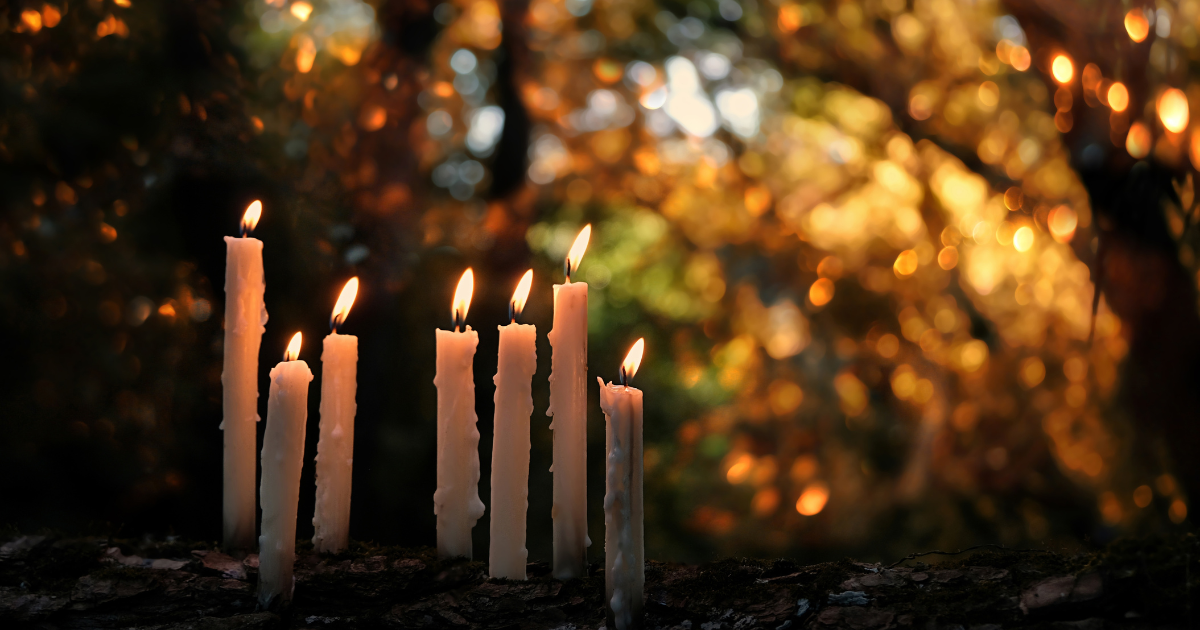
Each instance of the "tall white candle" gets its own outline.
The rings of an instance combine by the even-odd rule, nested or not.
[[[471,532],[476,522],[484,514],[484,506],[478,495],[480,468],[478,453],[478,433],[472,363],[478,342],[478,334],[467,326],[463,332],[458,331],[465,321],[473,287],[473,273],[469,268],[459,282],[452,309],[455,332],[436,330],[436,372],[434,383],[438,391],[437,414],[437,487],[434,498],[437,527],[437,549],[440,558],[463,557],[471,559],[473,555]]]
[[[227,251],[225,288],[226,296],[225,312],[224,363],[222,375],[223,397],[223,419],[221,425],[224,443],[223,480],[223,540],[226,551],[249,551],[255,546],[256,502],[255,492],[256,470],[258,375],[258,355],[267,317],[264,301],[265,289],[261,240],[249,237],[261,215],[262,203],[255,200],[246,210],[241,224],[242,238],[226,237]]]
[[[308,389],[313,376],[306,362],[298,360],[302,336],[297,332],[289,344],[283,361],[270,371],[271,382],[269,395],[267,421],[261,454],[262,478],[260,493],[262,508],[262,531],[259,541],[259,570],[258,597],[261,608],[269,609],[277,602],[285,603],[291,600],[294,587],[293,570],[298,497],[306,430]]]
[[[314,530],[313,544],[316,551],[324,553],[337,553],[347,548],[352,478],[356,383],[358,352],[358,340],[357,336],[338,334],[338,328],[345,320],[355,299],[359,283],[357,278],[352,278],[345,286],[335,305],[331,321],[332,333],[324,339],[322,359],[322,374],[319,440],[316,461],[316,500],[313,520]]]
[[[522,278],[510,304],[510,324],[499,328],[498,370],[494,380],[496,386],[493,448],[492,455],[489,577],[522,580],[527,578],[526,518],[528,506],[528,479],[530,455],[530,418],[533,411],[531,379],[536,369],[536,326],[515,323],[528,297],[534,273],[530,269]]]
[[[552,366],[548,415],[552,416],[553,444],[552,468],[553,474],[553,575],[562,580],[585,575],[587,547],[592,543],[587,535],[586,442],[587,311],[588,285],[582,282],[572,283],[571,276],[577,270],[589,240],[591,229],[589,225],[584,227],[573,244],[566,261],[566,284],[554,285],[554,305],[553,326],[548,336],[552,349]]]
[[[617,630],[628,630],[641,627],[644,609],[643,450],[642,434],[643,424],[643,396],[641,391],[628,386],[641,361],[645,341],[638,339],[622,366],[619,384],[605,383],[599,377],[601,406],[606,418],[606,492],[604,501],[605,523],[605,550],[606,614],[608,627]]]

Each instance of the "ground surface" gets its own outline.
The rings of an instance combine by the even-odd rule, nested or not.
[[[175,541],[157,542],[27,535],[8,539],[0,548],[0,628],[131,628],[139,630],[248,630],[284,628],[602,628],[603,575],[597,566],[586,579],[561,582],[550,578],[545,563],[531,563],[528,583],[487,579],[483,562],[439,562],[431,549],[384,548],[355,543],[350,551],[332,557],[299,551],[294,604],[289,611],[255,611],[256,556],[239,561],[207,545]],[[700,566],[652,563],[646,569],[647,629],[765,630],[921,628],[979,630],[1007,628],[1101,629],[1114,628],[1196,628],[1200,617],[1200,540],[1192,535],[1120,541],[1096,553],[1068,556],[1041,551],[1017,551],[986,548],[958,555],[922,555],[888,566],[847,561],[804,566],[785,560],[730,559]]]

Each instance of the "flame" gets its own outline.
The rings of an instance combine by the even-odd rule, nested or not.
[[[640,338],[632,347],[626,357],[622,365],[623,382],[627,384],[634,376],[638,370],[644,354],[644,338]]]
[[[533,270],[529,269],[522,277],[514,292],[510,303],[511,309],[511,317],[513,320],[521,314],[529,296],[532,284],[533,276]]]
[[[577,271],[590,239],[591,229],[591,225],[588,224],[581,230],[569,251],[567,258],[567,272],[566,274],[568,282],[575,271]]]
[[[1187,97],[1182,91],[1176,88],[1169,88],[1158,99],[1157,108],[1160,119],[1165,128],[1174,133],[1180,133],[1187,128],[1189,117],[1189,110]]]
[[[287,347],[284,354],[284,361],[296,361],[298,358],[302,343],[302,332],[297,332],[292,338]]]
[[[1056,81],[1060,83],[1065,84],[1071,81],[1074,75],[1074,67],[1070,58],[1063,54],[1056,55],[1052,62],[1052,73]]]
[[[359,281],[357,277],[353,277],[346,283],[335,304],[331,317],[331,325],[334,330],[344,322],[348,315],[354,302],[358,292]]]
[[[457,331],[460,322],[465,322],[473,291],[473,271],[469,267],[462,276],[457,286],[452,303],[452,318]]]
[[[254,200],[247,208],[245,212],[241,223],[242,233],[247,235],[253,232],[261,216],[262,210],[262,204],[260,200]]]

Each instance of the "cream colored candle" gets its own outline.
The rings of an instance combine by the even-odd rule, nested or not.
[[[438,390],[437,413],[437,488],[434,495],[438,554],[440,558],[463,557],[471,559],[473,555],[471,532],[476,522],[484,514],[484,506],[478,495],[480,468],[478,453],[478,435],[472,363],[478,342],[478,334],[468,326],[460,333],[459,328],[464,325],[473,287],[473,272],[468,268],[460,281],[455,294],[452,311],[455,332],[436,330],[436,372],[434,383]]]
[[[530,455],[530,420],[533,410],[531,380],[536,368],[536,326],[516,323],[528,297],[534,273],[530,269],[522,278],[510,303],[510,324],[499,328],[498,370],[494,380],[496,387],[492,460],[489,577],[522,580],[527,578],[526,520],[528,505],[528,479]]]
[[[241,223],[242,236],[238,238],[226,236],[227,252],[225,287],[226,297],[225,309],[224,362],[222,375],[223,397],[223,419],[221,425],[224,443],[223,472],[223,546],[226,551],[250,551],[255,546],[256,502],[255,492],[256,470],[258,375],[258,355],[267,317],[264,301],[265,289],[261,240],[249,237],[261,216],[262,202],[254,201],[247,209]]]
[[[356,336],[338,334],[338,328],[345,320],[356,297],[359,281],[353,277],[345,286],[335,305],[331,321],[332,333],[325,338],[322,357],[322,375],[318,453],[316,457],[316,500],[313,520],[314,530],[313,544],[316,551],[324,553],[337,553],[347,548],[352,478],[354,427],[356,404],[358,341]]]
[[[271,370],[267,420],[261,455],[262,477],[260,492],[262,511],[262,532],[259,539],[259,566],[258,598],[261,609],[268,609],[291,600],[294,587],[293,570],[298,498],[305,439],[309,383],[314,378],[306,362],[298,360],[302,338],[301,333],[296,333],[289,344],[283,361]]]
[[[552,349],[552,366],[548,415],[552,416],[553,446],[552,464],[553,478],[553,575],[561,580],[585,576],[586,552],[591,543],[587,533],[586,445],[587,309],[588,287],[586,283],[571,283],[571,276],[577,270],[589,240],[591,229],[589,224],[582,229],[568,255],[566,263],[566,284],[554,285],[554,305],[553,326],[548,336]]]
[[[641,361],[645,340],[639,339],[630,351],[622,366],[619,384],[605,383],[599,377],[601,406],[606,418],[606,492],[604,500],[605,524],[605,550],[606,614],[608,628],[616,630],[628,630],[641,627],[644,608],[644,576],[643,459],[643,397],[641,391],[628,386]]]

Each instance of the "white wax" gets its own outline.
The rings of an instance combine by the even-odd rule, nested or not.
[[[254,548],[257,504],[255,494],[256,470],[258,375],[258,355],[267,315],[263,299],[265,289],[261,241],[253,238],[237,238],[226,236],[227,252],[225,287],[226,296],[224,325],[223,410],[222,430],[224,443],[223,484],[223,546],[226,551],[248,551]]]
[[[316,551],[326,553],[337,553],[347,548],[352,479],[356,381],[358,353],[358,340],[356,336],[339,334],[335,331],[324,339],[322,359],[322,376],[320,414],[320,434],[316,459],[316,502],[313,520],[314,530],[313,544]]]
[[[604,500],[605,524],[605,550],[606,612],[609,628],[617,630],[641,628],[644,606],[643,454],[642,430],[643,418],[642,392],[634,388],[604,383],[599,377],[601,406],[606,418],[606,492]]]
[[[586,552],[591,543],[587,534],[586,441],[587,313],[588,284],[580,282],[554,285],[554,306],[553,327],[548,336],[552,349],[552,366],[548,415],[553,417],[550,427],[553,431],[553,508],[553,575],[561,580],[585,576]]]
[[[269,395],[267,421],[261,454],[262,478],[260,493],[262,508],[262,531],[259,541],[259,573],[258,594],[260,606],[267,610],[277,601],[288,602],[291,598],[294,587],[293,570],[298,499],[306,430],[308,389],[313,376],[305,361],[281,361],[270,373],[271,382]]]
[[[530,418],[533,411],[531,379],[536,369],[536,326],[513,324],[499,327],[498,371],[494,379],[496,387],[492,461],[489,577],[523,580],[527,578],[526,518],[528,506],[528,479],[530,455]]]
[[[468,326],[464,333],[436,330],[437,359],[434,383],[438,391],[437,416],[437,487],[434,498],[437,527],[437,549],[440,558],[462,557],[472,559],[471,530],[485,511],[478,494],[480,467],[478,453],[478,433],[472,363],[478,342],[478,334]]]

